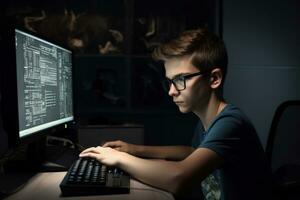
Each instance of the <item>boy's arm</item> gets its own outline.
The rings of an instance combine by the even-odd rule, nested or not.
[[[135,156],[147,158],[163,159],[170,160],[182,160],[186,158],[188,156],[194,151],[194,147],[184,146],[151,146],[137,145],[128,143],[118,140],[119,141],[114,141],[108,142],[103,145],[103,147],[110,147],[120,151],[128,153]]]
[[[170,161],[162,160],[144,159],[122,152],[110,148],[94,147],[85,150],[79,155],[83,157],[87,156],[95,158],[106,165],[119,167],[135,178],[147,184],[166,190],[175,194],[183,194],[194,187],[194,186],[199,187],[201,181],[222,164],[223,160],[218,154],[211,150],[206,148],[198,148],[193,153],[183,160],[179,161]]]
[[[194,150],[194,148],[187,146],[139,146],[136,150],[136,156],[149,158],[153,158],[171,160],[182,160],[184,159],[191,154]]]

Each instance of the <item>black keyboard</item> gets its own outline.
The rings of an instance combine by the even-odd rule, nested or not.
[[[121,170],[117,168],[113,168],[102,164],[95,159],[89,158],[80,158],[75,161],[68,171],[64,178],[60,184],[60,188],[63,196],[72,196],[91,195],[114,194],[122,194],[130,192],[130,178],[128,174]]]

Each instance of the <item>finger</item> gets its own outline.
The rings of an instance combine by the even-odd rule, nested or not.
[[[121,148],[119,147],[113,149],[116,149],[114,150],[121,151]]]
[[[100,151],[99,147],[91,147],[87,149],[86,149],[79,154],[84,154],[88,152],[98,152],[99,154],[99,149]]]
[[[100,161],[100,154],[89,152],[87,153],[78,155],[80,156],[78,157],[87,157],[96,159]]]
[[[82,151],[81,153],[84,153],[89,151],[94,148],[96,147],[91,147],[89,148],[88,148]]]
[[[100,155],[101,153],[99,151],[95,150],[91,150],[91,151],[83,153],[81,153],[80,152],[79,157],[90,157],[90,155],[93,155],[94,158],[94,155]]]
[[[112,147],[112,148],[120,146],[120,143],[117,141],[110,141],[112,142],[107,142],[101,147]]]

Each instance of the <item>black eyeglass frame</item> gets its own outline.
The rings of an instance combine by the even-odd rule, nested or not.
[[[211,71],[209,70],[207,71],[197,72],[195,73],[183,75],[180,75],[176,76],[173,78],[172,79],[166,78],[163,80],[163,86],[166,91],[169,91],[171,86],[171,84],[173,84],[177,91],[181,91],[185,89],[186,89],[186,80],[193,77],[210,73]],[[178,83],[176,83],[176,79],[177,80],[183,81],[183,86],[182,88],[178,88]],[[180,80],[181,79],[183,80]]]

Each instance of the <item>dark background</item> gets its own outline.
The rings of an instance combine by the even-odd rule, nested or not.
[[[3,2],[1,26],[4,27],[7,18],[22,26],[22,19],[27,16],[41,16],[41,9],[52,16],[47,25],[40,22],[33,25],[45,34],[55,27],[59,30],[64,30],[52,21],[60,19],[64,14],[64,9],[73,10],[76,15],[87,13],[93,15],[95,24],[86,24],[85,30],[95,31],[89,28],[96,27],[103,32],[95,32],[103,37],[98,38],[91,34],[85,48],[75,50],[74,64],[76,69],[75,84],[78,120],[79,125],[115,124],[130,123],[142,124],[145,128],[145,144],[189,144],[197,119],[191,114],[180,114],[169,98],[158,83],[163,74],[162,65],[151,60],[150,53],[153,46],[185,29],[206,26],[224,39],[229,53],[229,71],[225,86],[225,98],[243,109],[253,122],[265,147],[271,120],[277,106],[284,100],[300,98],[300,25],[299,2],[295,0],[282,1],[278,0],[267,1],[251,0],[239,1],[235,0],[223,1],[178,1],[117,1],[50,1],[32,1],[15,1]],[[105,54],[98,53],[98,44],[104,46],[107,41],[112,41],[118,49]],[[122,33],[123,39],[122,43],[117,43],[108,32],[111,28]],[[147,38],[146,34],[152,19],[156,19],[157,33]],[[61,43],[67,45],[64,34],[53,33],[52,37]],[[1,133],[1,147],[6,147],[5,134]],[[82,30],[72,36],[83,36]],[[5,64],[1,62],[0,67],[5,68]],[[105,17],[104,23],[99,27]],[[65,29],[63,33],[69,32]]]

